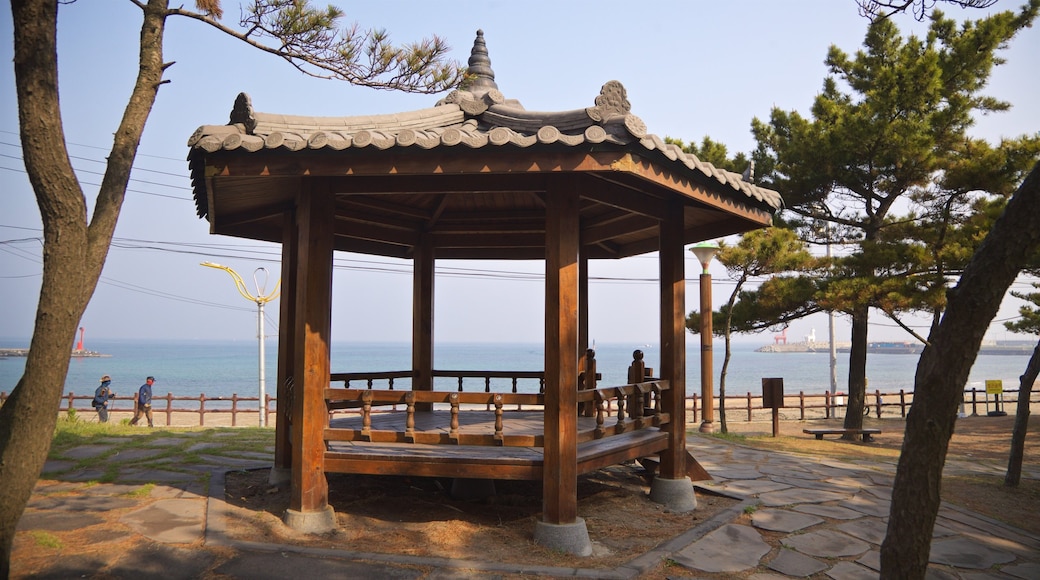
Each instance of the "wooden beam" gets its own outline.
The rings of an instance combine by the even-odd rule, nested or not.
[[[294,445],[290,508],[303,513],[324,510],[328,504],[328,490],[324,470],[325,443],[322,436],[328,422],[328,415],[323,394],[330,381],[330,350],[334,212],[334,199],[325,179],[308,179],[303,181],[297,200],[298,243],[296,249],[296,278],[297,283],[295,333],[297,352],[294,364],[295,376],[292,401],[292,432]]]
[[[660,279],[660,319],[661,369],[660,378],[670,382],[671,388],[664,392],[663,408],[671,415],[671,420],[665,428],[669,435],[669,448],[661,452],[661,476],[670,479],[680,479],[686,476],[685,463],[686,450],[685,445],[685,343],[686,329],[684,260],[686,256],[683,243],[682,201],[674,201],[670,207],[668,219],[661,221],[659,257]]]
[[[548,192],[545,243],[546,268],[545,297],[545,362],[546,390],[544,414],[543,522],[554,524],[573,524],[577,517],[577,445],[576,441],[577,411],[578,321],[579,202],[578,179],[555,181],[558,187]]]

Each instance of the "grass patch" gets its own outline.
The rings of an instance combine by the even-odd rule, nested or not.
[[[44,548],[60,550],[63,546],[59,538],[45,531],[34,530],[29,532],[35,545]]]
[[[139,488],[125,494],[127,497],[134,498],[144,498],[149,496],[155,487],[155,483],[147,483]]]

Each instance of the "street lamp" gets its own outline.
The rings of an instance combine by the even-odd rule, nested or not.
[[[699,277],[701,325],[700,330],[701,352],[701,376],[702,422],[698,431],[705,433],[714,433],[713,421],[714,413],[713,390],[712,312],[711,277],[709,270],[709,264],[719,250],[719,244],[714,241],[696,243],[691,250],[700,262],[702,266],[702,272]]]
[[[264,305],[278,296],[280,281],[276,285],[274,290],[269,294],[264,294],[268,278],[268,272],[266,268],[261,267],[254,270],[253,279],[256,290],[256,296],[250,294],[241,276],[230,267],[206,261],[199,265],[226,271],[233,279],[240,294],[248,300],[255,302],[258,308],[257,324],[259,367],[259,382],[258,386],[259,398],[259,427],[266,427],[265,372],[265,346],[263,320]],[[258,276],[262,271],[263,279],[262,284]]]

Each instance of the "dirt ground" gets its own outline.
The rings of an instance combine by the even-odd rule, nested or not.
[[[288,490],[272,488],[267,482],[268,470],[228,473],[225,497],[234,508],[228,528],[237,539],[295,544],[361,551],[556,566],[611,568],[640,555],[665,540],[678,535],[739,502],[733,499],[698,492],[698,509],[688,514],[671,514],[646,498],[649,490],[644,471],[636,462],[605,469],[579,478],[579,512],[585,518],[594,547],[592,558],[577,558],[534,544],[531,534],[542,508],[541,482],[495,481],[495,497],[485,500],[452,500],[450,480],[401,477],[370,477],[340,474],[329,474],[330,503],[336,512],[340,529],[320,537],[295,534],[280,521],[289,502]]]

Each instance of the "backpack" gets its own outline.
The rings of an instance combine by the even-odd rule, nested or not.
[[[92,402],[92,406],[96,408],[98,407],[105,406],[109,398],[109,388],[104,385],[100,385],[95,392],[94,398]]]

